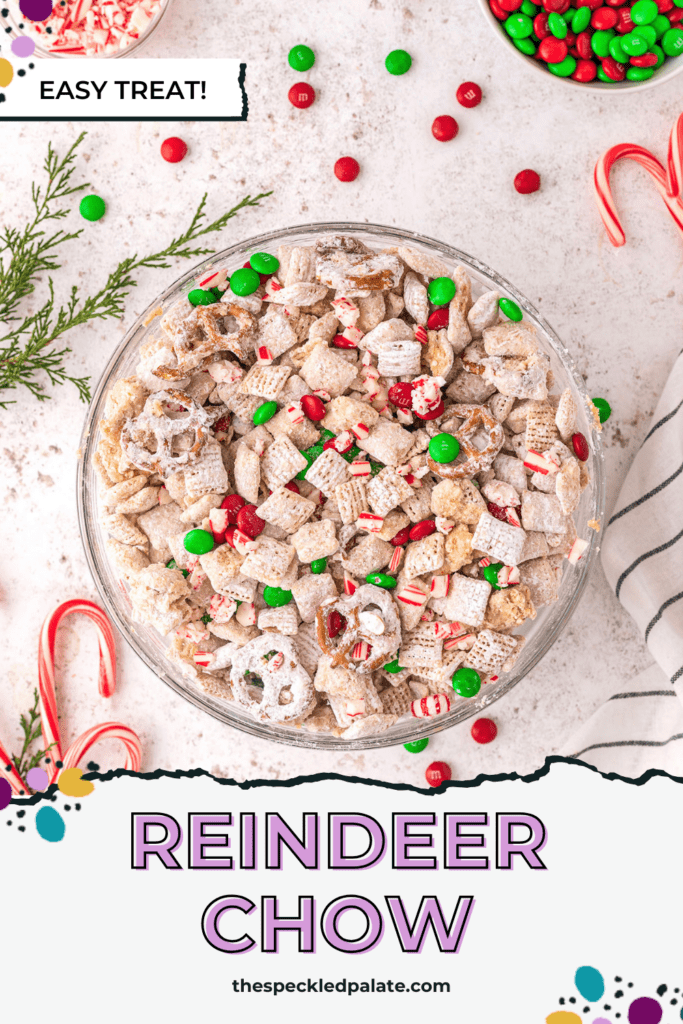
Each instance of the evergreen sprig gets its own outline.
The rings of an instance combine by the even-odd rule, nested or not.
[[[25,779],[26,775],[32,768],[37,767],[54,744],[50,744],[47,748],[31,753],[30,747],[42,737],[42,727],[40,713],[38,709],[39,696],[37,689],[34,689],[34,702],[32,707],[25,716],[23,713],[20,717],[20,723],[24,738],[21,752],[18,756],[12,755],[12,761],[14,766],[21,778]]]
[[[245,197],[234,207],[207,224],[206,209],[207,193],[203,196],[187,229],[159,252],[143,257],[135,255],[122,260],[97,294],[82,298],[77,287],[73,287],[65,305],[56,306],[52,276],[48,277],[48,298],[36,312],[23,316],[19,314],[19,304],[35,291],[38,275],[59,269],[56,251],[60,245],[80,237],[82,229],[72,232],[52,228],[51,221],[58,221],[68,216],[69,208],[55,204],[89,187],[89,183],[74,185],[72,181],[76,151],[84,137],[83,132],[62,159],[58,158],[50,143],[44,166],[48,179],[47,188],[32,184],[33,218],[22,230],[5,228],[0,234],[0,408],[7,408],[11,401],[1,396],[2,392],[24,387],[41,402],[51,397],[40,377],[45,373],[51,386],[70,383],[77,388],[81,400],[90,401],[89,379],[70,376],[64,360],[71,352],[70,347],[54,348],[53,344],[70,330],[96,319],[120,318],[124,311],[124,300],[137,283],[133,272],[142,269],[168,269],[172,258],[188,259],[210,254],[214,249],[191,244],[204,235],[222,230],[242,209],[258,205],[270,192]]]

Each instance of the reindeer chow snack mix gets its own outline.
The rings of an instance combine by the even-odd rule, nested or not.
[[[326,235],[313,242],[252,254],[245,268],[209,267],[176,303],[155,312],[133,375],[116,380],[108,393],[94,462],[100,481],[101,522],[111,565],[129,595],[133,617],[165,638],[166,654],[200,688],[262,722],[351,739],[384,733],[402,718],[431,718],[459,707],[511,670],[538,609],[557,600],[563,572],[571,572],[589,544],[578,536],[573,519],[588,479],[589,440],[579,430],[575,398],[555,388],[548,354],[516,303],[496,291],[483,291],[464,270],[408,245],[373,250],[357,237]]]

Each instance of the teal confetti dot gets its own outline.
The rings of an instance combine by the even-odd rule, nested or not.
[[[36,827],[39,834],[42,838],[49,842],[58,842],[63,839],[65,832],[65,822],[59,813],[52,807],[46,806],[39,809],[36,815]]]

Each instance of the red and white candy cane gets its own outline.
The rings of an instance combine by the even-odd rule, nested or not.
[[[683,113],[678,118],[670,135],[668,155],[668,194],[672,197],[676,197],[683,202]]]
[[[95,743],[105,738],[119,739],[124,745],[126,752],[124,768],[137,772],[141,768],[141,747],[139,738],[129,727],[117,722],[107,722],[89,729],[73,742],[63,755],[56,701],[54,656],[57,631],[62,620],[70,614],[79,613],[88,616],[96,624],[99,646],[99,692],[104,697],[111,697],[115,690],[116,672],[116,660],[113,630],[105,613],[95,604],[86,600],[72,600],[63,603],[47,617],[41,630],[39,645],[39,692],[43,739],[46,747],[52,744],[50,763],[46,770],[50,782],[54,782],[59,774],[56,762],[62,761],[64,768],[75,767]]]
[[[594,185],[599,211],[610,241],[616,247],[624,246],[626,239],[611,191],[609,179],[610,171],[617,160],[626,158],[634,160],[650,174],[670,214],[679,230],[683,233],[683,206],[679,195],[670,193],[670,185],[666,170],[658,159],[651,153],[642,147],[631,144],[620,144],[610,148],[600,158],[596,164],[594,174]],[[676,161],[675,156],[673,160],[674,166]],[[680,149],[677,157],[680,159]]]

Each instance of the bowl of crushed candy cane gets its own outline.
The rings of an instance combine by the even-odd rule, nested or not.
[[[132,55],[151,39],[169,10],[174,0],[55,0],[51,14],[42,21],[33,21],[22,15],[18,0],[7,0],[0,13],[0,24],[11,37],[29,36],[36,45],[34,53],[39,58],[81,57],[98,58],[114,58]]]
[[[481,262],[441,242],[390,227],[336,223],[306,225],[257,237],[218,253],[172,284],[132,327],[103,373],[84,426],[78,475],[79,515],[85,551],[104,605],[130,645],[159,678],[205,712],[242,731],[289,745],[325,749],[363,749],[412,742],[477,715],[513,688],[546,653],[571,618],[597,555],[604,498],[599,416],[565,346],[525,298]]]

